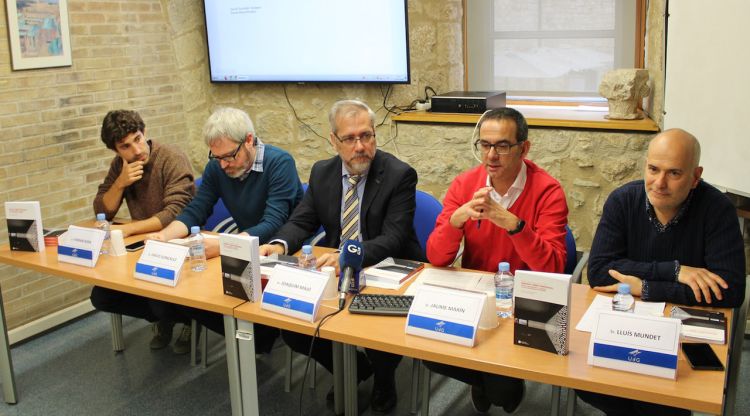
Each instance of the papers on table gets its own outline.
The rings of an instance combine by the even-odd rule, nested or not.
[[[486,281],[488,275],[491,280],[492,274],[488,273],[460,271],[447,269],[426,268],[419,273],[414,281],[405,292],[405,295],[414,296],[423,283],[428,283],[432,285],[466,290],[479,291],[483,292],[487,290],[486,284],[482,283],[483,277]]]
[[[612,311],[612,297],[597,294],[595,298],[577,325],[576,330],[587,332],[592,332],[596,316],[603,311]],[[636,301],[634,314],[648,316],[664,316],[665,302],[650,302]]]

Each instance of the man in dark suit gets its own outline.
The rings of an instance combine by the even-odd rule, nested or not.
[[[377,149],[374,124],[375,114],[365,103],[353,100],[344,100],[334,104],[329,114],[329,122],[331,127],[330,142],[339,155],[330,159],[316,162],[312,169],[306,193],[288,221],[271,241],[260,248],[260,255],[295,253],[322,224],[326,235],[321,245],[337,249],[348,239],[360,240],[363,248],[363,267],[370,266],[390,256],[424,261],[425,257],[412,226],[415,209],[415,196],[417,177],[415,170],[392,155]],[[374,411],[387,412],[395,406],[397,400],[394,374],[401,357],[380,351],[367,350],[367,356],[358,353],[358,380],[364,380],[374,373],[374,383],[370,406]],[[330,341],[316,340],[312,356],[332,373],[332,346]],[[293,350],[305,354],[309,352],[311,337],[293,332],[284,331],[281,336]],[[338,252],[323,254],[318,260],[318,267],[331,266],[338,268]]]

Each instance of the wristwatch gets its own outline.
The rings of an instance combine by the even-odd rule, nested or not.
[[[522,231],[525,225],[525,221],[523,220],[519,220],[515,229],[507,231],[509,235],[514,235]]]

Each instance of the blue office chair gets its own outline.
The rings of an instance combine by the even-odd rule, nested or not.
[[[416,190],[416,208],[413,222],[413,226],[422,249],[426,252],[426,243],[435,226],[436,220],[443,208],[441,203],[432,195],[423,191]]]

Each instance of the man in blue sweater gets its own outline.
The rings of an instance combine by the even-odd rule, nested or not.
[[[221,198],[242,234],[257,236],[262,244],[267,242],[285,222],[302,197],[303,191],[296,169],[294,159],[285,151],[274,146],[265,144],[256,136],[251,119],[245,112],[234,108],[220,108],[211,115],[203,127],[204,139],[210,150],[208,155],[209,161],[205,167],[201,184],[195,197],[172,222],[160,232],[149,235],[150,239],[166,241],[187,236],[191,227],[203,225],[212,213],[215,203]],[[219,314],[157,302],[151,306],[156,315],[177,322],[189,322],[194,319],[213,331],[223,334],[223,319]],[[256,325],[256,349],[260,352],[269,352],[278,333],[278,329]],[[189,353],[190,328],[187,324],[174,347],[176,353]],[[219,255],[218,239],[206,239],[206,254],[209,258]]]
[[[588,270],[588,277],[591,287],[598,291],[615,292],[618,283],[630,283],[632,293],[645,301],[663,301],[681,304],[726,307],[737,307],[743,303],[745,288],[745,264],[744,245],[734,207],[729,199],[717,189],[701,180],[702,169],[699,165],[700,145],[695,137],[682,129],[669,129],[656,136],[649,145],[645,167],[644,179],[626,184],[613,192],[605,204],[592,246]],[[610,415],[689,415],[691,411],[627,399],[580,391],[579,397]]]

